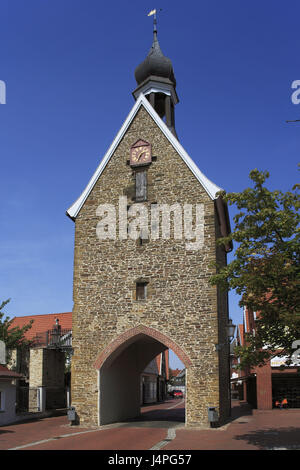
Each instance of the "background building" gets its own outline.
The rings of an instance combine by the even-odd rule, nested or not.
[[[300,379],[299,366],[294,364],[286,365],[286,357],[275,356],[263,366],[250,368],[234,372],[239,375],[232,380],[233,389],[238,391],[240,398],[245,400],[255,408],[260,409],[272,409],[277,401],[281,402],[283,398],[287,398],[289,408],[300,408]],[[251,310],[245,307],[244,314],[243,324],[239,326],[236,341],[237,345],[245,345],[245,334],[255,334],[256,324],[255,326],[256,314]],[[238,358],[235,358],[235,363],[238,364]]]

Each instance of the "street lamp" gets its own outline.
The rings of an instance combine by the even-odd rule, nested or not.
[[[228,352],[228,388],[229,408],[229,417],[231,414],[231,384],[230,380],[231,374],[231,365],[230,350],[230,346],[231,342],[234,337],[236,327],[237,326],[232,323],[232,319],[230,319],[229,318],[227,326],[226,324],[227,341],[224,343],[215,344],[215,350],[218,352],[222,350],[223,348],[227,348]],[[217,417],[216,413],[215,408],[211,407],[208,410],[208,416],[212,426],[215,421],[217,421]]]
[[[235,326],[232,322],[232,318],[231,320],[230,318],[227,326],[227,334],[229,341],[230,342],[231,342],[234,336],[236,325]]]
[[[229,348],[228,355],[229,378],[229,416],[231,416],[231,349],[231,342],[234,337],[235,329],[236,327],[237,326],[232,323],[232,319],[229,319],[227,326],[227,330],[228,342],[229,343],[228,348]]]
[[[229,319],[228,323],[226,327],[227,336],[229,344],[230,344],[234,336],[236,325],[235,326],[232,322],[232,319]],[[220,351],[227,343],[221,343],[215,345],[216,351]]]

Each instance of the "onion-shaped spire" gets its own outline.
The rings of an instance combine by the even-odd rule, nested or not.
[[[153,39],[153,43],[149,52],[146,58],[135,70],[135,78],[138,86],[150,76],[162,77],[171,80],[175,87],[176,83],[172,64],[171,60],[162,53],[157,37],[157,33],[156,24],[154,23]]]

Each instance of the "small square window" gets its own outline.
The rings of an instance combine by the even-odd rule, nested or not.
[[[136,285],[136,300],[146,300],[147,296],[147,283],[145,282],[137,282]]]

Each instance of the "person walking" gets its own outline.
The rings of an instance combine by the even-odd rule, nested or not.
[[[288,407],[288,403],[287,398],[284,398],[281,403],[281,408],[287,408]]]

